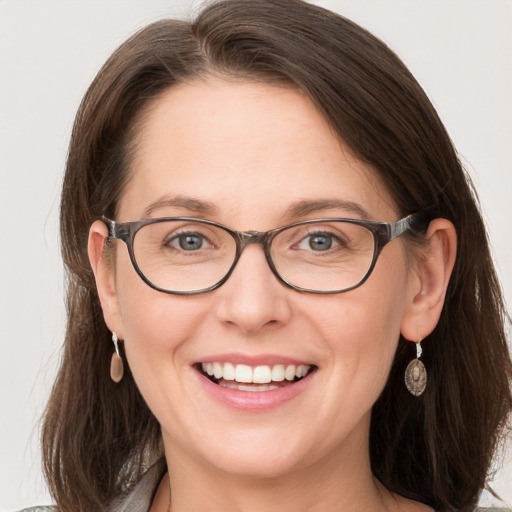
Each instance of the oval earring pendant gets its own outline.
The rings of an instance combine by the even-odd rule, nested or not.
[[[409,392],[414,396],[418,396],[422,395],[426,387],[427,378],[427,374],[426,369],[423,363],[418,359],[413,359],[408,365],[405,371],[405,384]]]
[[[120,356],[115,352],[112,355],[110,369],[110,375],[113,382],[118,383],[122,380],[124,372],[123,362]]]

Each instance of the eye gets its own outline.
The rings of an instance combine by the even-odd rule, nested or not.
[[[325,232],[319,232],[317,233],[312,233],[305,237],[299,242],[298,247],[300,249],[318,251],[316,252],[326,251],[330,249],[335,245],[339,245],[339,240],[333,234]]]
[[[185,232],[175,235],[164,244],[172,247],[176,249],[180,249],[186,251],[196,251],[204,248],[208,245],[205,237],[198,233]]]

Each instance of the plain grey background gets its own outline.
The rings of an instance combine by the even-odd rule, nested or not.
[[[0,0],[0,346],[0,511],[7,511],[38,503],[51,503],[41,476],[37,424],[57,369],[65,322],[63,280],[57,233],[60,187],[72,121],[81,98],[97,70],[113,50],[135,30],[161,17],[192,15],[200,2],[168,0]],[[512,304],[512,122],[512,0],[327,0],[314,2],[348,16],[385,40],[405,61],[429,95],[445,123],[478,190],[507,301]],[[496,488],[508,504],[512,505],[512,453],[497,462]],[[483,503],[498,503],[484,492]]]

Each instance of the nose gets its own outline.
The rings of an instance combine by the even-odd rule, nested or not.
[[[233,272],[225,284],[216,291],[217,297],[216,304],[217,316],[221,322],[236,327],[246,334],[256,333],[262,330],[286,324],[291,316],[290,295],[296,292],[286,287],[272,272],[265,258],[263,247],[258,244],[251,244],[245,248]]]

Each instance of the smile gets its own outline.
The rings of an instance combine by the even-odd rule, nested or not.
[[[235,364],[228,362],[209,362],[198,365],[201,372],[212,382],[226,388],[242,391],[257,392],[273,391],[288,386],[301,380],[305,377],[313,370],[314,366],[310,365],[278,364],[272,366],[268,365],[253,366],[242,364]]]

